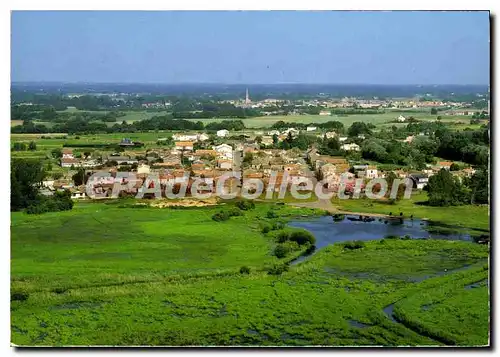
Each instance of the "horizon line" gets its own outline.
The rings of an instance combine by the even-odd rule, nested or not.
[[[360,86],[490,86],[490,83],[467,83],[463,84],[459,83],[430,83],[426,84],[418,83],[396,83],[392,84],[384,83],[342,83],[320,82],[308,83],[310,82],[281,82],[267,83],[263,82],[257,83],[216,82],[138,82],[134,81],[126,82],[113,82],[75,81],[42,80],[41,80],[25,80],[21,81],[11,81],[11,85],[14,84],[88,84],[95,85],[93,84],[102,85],[134,85],[132,84],[141,85],[234,85],[249,86],[282,85],[328,85],[351,86],[359,85]]]

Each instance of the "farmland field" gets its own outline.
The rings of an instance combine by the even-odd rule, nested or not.
[[[467,290],[470,284],[488,279],[488,247],[468,242],[455,241],[386,239],[367,242],[362,249],[348,250],[337,244],[326,247],[302,263],[292,266],[281,275],[269,275],[266,268],[280,260],[271,254],[275,242],[272,234],[262,234],[260,227],[270,210],[283,219],[317,213],[308,209],[298,209],[270,203],[258,203],[256,208],[224,222],[214,222],[210,215],[224,207],[181,209],[132,208],[120,200],[109,203],[80,203],[71,211],[36,216],[17,213],[11,214],[12,250],[11,285],[14,298],[11,307],[12,342],[21,345],[371,345],[484,345],[488,343],[488,289],[485,283],[471,291]],[[394,314],[403,324],[383,312],[395,302]],[[242,265],[250,267],[250,274],[239,273]],[[460,317],[450,312],[460,306]],[[467,266],[465,270],[453,270]]]

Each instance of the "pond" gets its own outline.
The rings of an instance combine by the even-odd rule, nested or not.
[[[292,227],[303,228],[313,233],[316,238],[316,246],[318,249],[337,242],[357,240],[372,240],[381,239],[389,235],[396,236],[403,236],[408,235],[412,238],[423,238],[457,240],[473,240],[471,235],[466,229],[450,228],[446,226],[441,226],[435,223],[418,219],[406,219],[400,220],[398,216],[392,219],[376,218],[371,222],[355,221],[349,219],[359,219],[359,216],[346,215],[344,219],[335,222],[332,216],[324,216],[312,219],[291,221],[288,225]]]

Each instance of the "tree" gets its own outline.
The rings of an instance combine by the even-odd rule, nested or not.
[[[85,184],[88,178],[85,173],[85,169],[81,168],[79,168],[77,172],[72,176],[72,179],[75,185],[75,186],[79,186]]]
[[[42,163],[36,160],[26,160],[14,159],[11,163],[11,211],[18,211],[27,207],[31,204],[36,201],[38,193],[39,187],[45,176]]]
[[[13,145],[12,150],[15,151],[26,151],[26,144],[24,143],[15,142]]]
[[[35,142],[33,141],[31,141],[28,146],[28,150],[31,151],[36,151],[37,147]]]
[[[272,137],[273,141],[273,145],[275,146],[277,145],[279,141],[277,133],[276,135],[275,133]]]
[[[62,150],[60,148],[56,148],[52,150],[51,153],[54,158],[59,159],[62,157]]]
[[[460,170],[460,166],[458,164],[454,163],[453,162],[450,166],[450,171],[458,171]]]
[[[456,178],[447,170],[442,169],[435,175],[431,176],[425,189],[428,193],[429,200],[428,201],[430,206],[443,206],[458,205],[466,203],[470,200],[470,192],[468,188],[460,183],[460,181]]]
[[[438,111],[436,108],[431,108],[431,115],[436,115]]]
[[[371,126],[363,122],[355,122],[349,127],[348,132],[348,136],[351,137],[356,137],[361,134],[366,134],[370,135],[371,133]]]
[[[472,204],[476,203],[481,204],[489,204],[489,187],[488,172],[486,168],[482,168],[477,170],[475,174],[470,178],[466,178],[464,181],[465,184],[471,191],[470,203]]]

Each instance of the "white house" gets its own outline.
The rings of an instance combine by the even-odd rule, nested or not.
[[[429,178],[427,175],[418,173],[412,173],[414,174],[410,174],[409,177],[413,182],[413,186],[418,189],[423,189],[428,183]]]
[[[277,135],[280,135],[280,132],[277,130],[272,130],[267,133],[269,136]]]
[[[221,159],[217,161],[217,167],[223,170],[228,170],[232,169],[233,162],[231,161],[233,160]]]
[[[216,151],[218,157],[221,158],[231,159],[232,161],[233,155],[233,150],[231,146],[227,144],[220,144],[222,145],[214,146],[212,147],[214,151]]]
[[[203,133],[202,133],[200,134],[199,134],[197,139],[199,140],[197,141],[205,141],[209,139],[209,136],[207,134]]]
[[[347,137],[339,137],[339,142],[343,142],[347,140],[349,138]]]
[[[150,172],[150,166],[146,164],[142,164],[138,166],[137,171],[138,174],[149,174]]]
[[[218,138],[219,137],[226,137],[229,133],[229,131],[225,129],[221,129],[223,130],[218,130],[216,134]]]
[[[61,167],[70,168],[68,167],[76,166],[74,167],[79,166],[80,162],[78,159],[74,158],[62,158],[61,161]]]
[[[350,143],[352,144],[345,144],[341,145],[341,149],[347,151],[360,151],[360,146],[354,143]]]
[[[374,179],[378,177],[378,172],[377,167],[371,165],[369,166],[368,166],[366,170],[366,174],[365,177],[369,179]]]
[[[316,131],[317,129],[317,127],[313,126],[308,126],[307,128],[306,126],[306,131],[310,132],[311,131]]]
[[[62,159],[74,159],[73,150],[68,148],[64,148],[63,150],[62,148]]]
[[[172,134],[172,139],[175,141],[197,141],[198,139],[198,134],[174,134],[173,136]]]
[[[319,112],[319,115],[324,116],[332,115],[331,114],[331,112],[326,110],[323,110]]]
[[[398,122],[405,122],[406,120],[406,118],[402,115],[400,115],[397,119]]]
[[[299,130],[298,130],[294,128],[289,128],[285,130],[282,133],[283,135],[287,135],[291,134],[292,137],[294,137],[298,135],[299,134]]]

